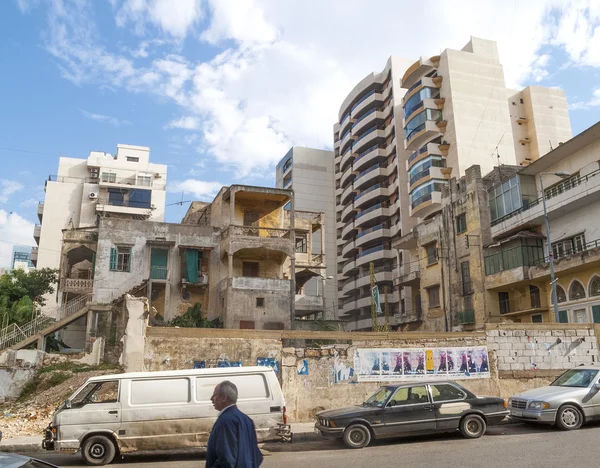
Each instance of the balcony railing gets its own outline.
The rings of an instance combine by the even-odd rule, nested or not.
[[[422,82],[421,79],[414,84],[407,90],[406,95],[407,95],[413,90],[420,86],[421,86]]]
[[[430,171],[428,167],[427,169],[421,171],[413,175],[411,175],[410,179],[410,183],[411,185],[420,180],[430,175]]]
[[[282,238],[289,239],[290,233],[290,229],[272,228],[246,226],[232,225],[223,231],[223,238],[230,236],[249,236],[254,237],[277,238]]]
[[[365,175],[370,172],[385,166],[383,166],[380,164],[376,164],[372,166],[363,171],[358,174],[357,179]]]
[[[565,192],[569,191],[585,182],[588,182],[592,178],[600,175],[600,168],[591,173],[573,180],[567,185],[565,185],[563,190],[555,194],[551,192],[552,188],[550,186],[550,193],[546,197],[546,201]],[[520,208],[492,221],[490,225],[494,226],[501,223],[538,205],[542,203],[542,197],[532,201],[524,200],[524,205]]]
[[[167,278],[167,268],[166,266],[162,266],[152,265],[150,271],[150,279],[161,280],[166,280]]]
[[[361,232],[357,235],[357,238],[360,238],[372,232],[378,231],[379,230],[384,229],[384,224],[380,224],[375,226],[374,226]]]
[[[366,210],[362,211],[356,215],[356,219],[360,218],[360,217],[376,210],[383,207],[382,203],[379,203],[371,207]]]
[[[60,284],[61,290],[69,292],[91,292],[93,288],[93,279],[69,278],[62,278]]]
[[[524,266],[534,266],[544,262],[543,246],[519,246],[492,254],[484,257],[485,274],[490,275],[504,271]]]
[[[380,245],[366,250],[363,250],[358,256],[359,258],[370,254],[376,252],[381,251],[385,249],[385,247],[384,245]]]
[[[376,107],[371,109],[359,117],[353,125],[355,125],[359,123],[359,122],[367,117],[377,111],[377,109]]]
[[[545,292],[536,291],[528,296],[525,296],[517,298],[512,298],[501,300],[499,302],[499,309],[501,314],[504,314],[514,312],[519,312],[529,310],[541,310],[548,309],[547,293]]]
[[[355,159],[354,163],[358,162],[360,159],[369,153],[379,148],[379,145],[374,145],[372,146],[360,153],[358,155]]]
[[[357,145],[358,142],[369,135],[374,132],[378,129],[377,125],[374,125],[366,130],[362,133],[361,134],[354,143],[353,146]]]
[[[422,204],[432,199],[432,192],[430,192],[414,200],[413,201],[411,205],[412,209],[413,209]]]
[[[131,200],[111,200],[107,198],[102,197],[98,199],[98,204],[101,205],[115,206],[124,207],[145,209],[149,210],[153,208],[150,202]]]
[[[425,128],[425,123],[422,123],[413,129],[406,137],[406,141],[409,141],[412,137],[414,135],[421,131]]]
[[[382,188],[382,184],[378,183],[357,195],[354,198],[355,201],[362,197],[363,196],[371,192],[380,188]]]
[[[423,146],[418,150],[412,153],[408,160],[409,165],[411,162],[422,154],[426,152],[427,152],[428,148],[427,149],[427,144],[426,144]]]
[[[363,96],[351,107],[351,111],[352,111],[357,107],[365,100],[377,92],[378,91],[374,89],[372,90]]]
[[[458,323],[463,325],[476,323],[475,318],[475,311],[473,310],[466,310],[464,311],[459,311],[458,314]]]

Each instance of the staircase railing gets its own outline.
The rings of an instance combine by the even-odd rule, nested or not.
[[[91,299],[91,294],[86,294],[78,296],[59,307],[55,308],[56,319],[47,315],[39,314],[30,321],[20,326],[14,323],[0,330],[0,351],[12,346],[30,337],[35,335],[55,322],[65,318],[81,310]]]

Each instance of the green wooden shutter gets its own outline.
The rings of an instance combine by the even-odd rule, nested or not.
[[[559,314],[559,323],[568,323],[568,311],[562,310],[564,311],[559,311],[558,316]]]
[[[594,323],[600,323],[600,305],[595,305],[597,306],[592,306],[592,310],[593,320]]]
[[[198,251],[193,249],[186,249],[186,280],[191,283],[198,283]]]
[[[112,271],[116,271],[117,269],[117,249],[113,248],[111,248],[110,257],[110,270]]]

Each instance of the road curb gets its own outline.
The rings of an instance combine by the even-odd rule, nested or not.
[[[41,443],[37,443],[33,444],[0,444],[0,452],[19,453],[42,453],[46,451],[41,447]]]
[[[300,432],[298,433],[293,433],[292,438],[292,443],[311,442],[322,440],[323,440],[320,436],[313,432]]]

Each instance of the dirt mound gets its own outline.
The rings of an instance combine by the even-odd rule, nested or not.
[[[3,439],[19,436],[27,436],[38,435],[42,437],[45,429],[51,420],[53,413],[59,405],[86,381],[89,377],[122,372],[117,368],[103,365],[95,367],[65,363],[57,365],[43,367],[35,378],[25,386],[18,401],[13,403],[4,404],[1,409],[0,418],[0,429],[3,434]]]

